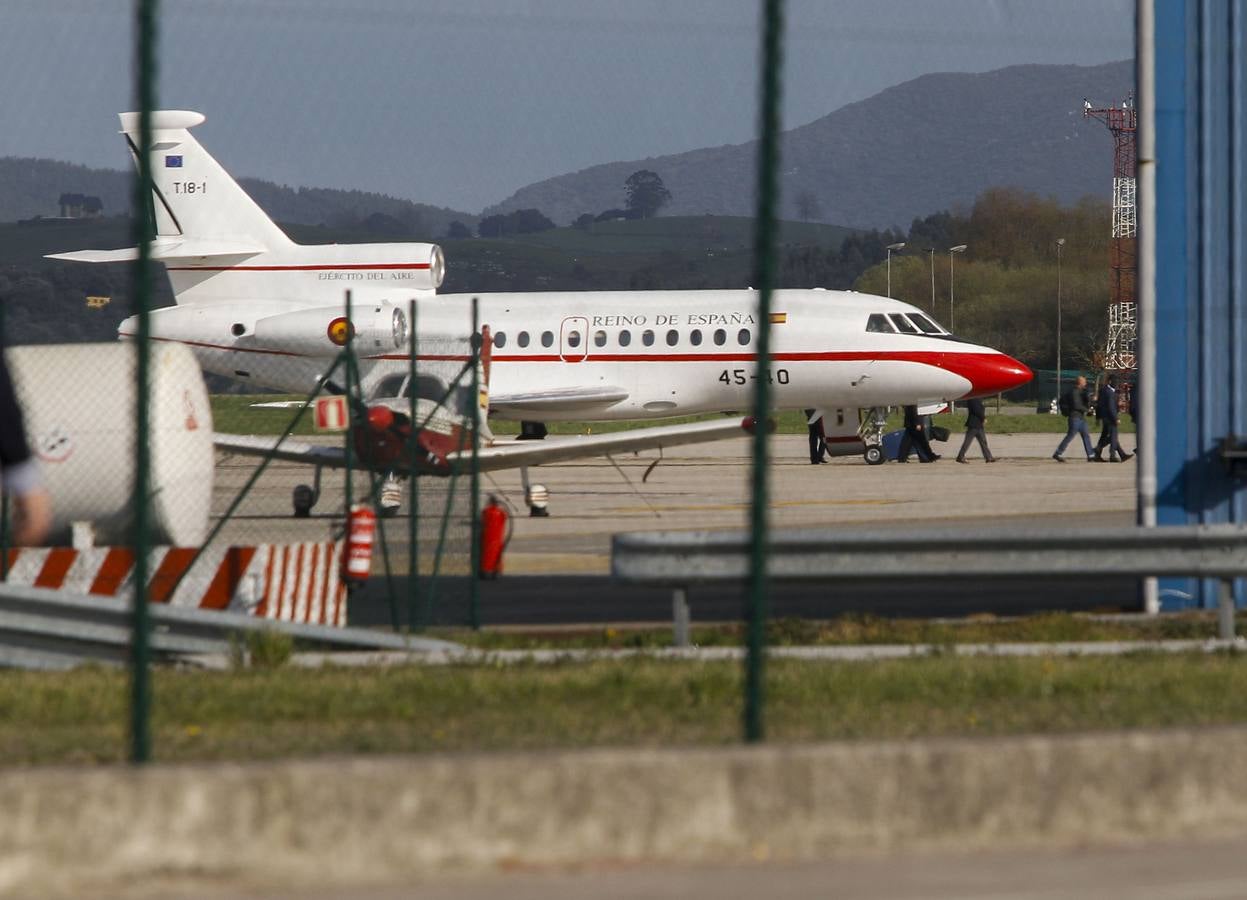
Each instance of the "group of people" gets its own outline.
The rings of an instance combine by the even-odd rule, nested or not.
[[[1079,375],[1073,386],[1058,399],[1059,411],[1068,418],[1067,431],[1052,457],[1057,462],[1065,462],[1064,453],[1075,436],[1081,436],[1088,462],[1125,462],[1134,456],[1121,447],[1118,435],[1119,419],[1119,382],[1117,374],[1110,374],[1100,390],[1095,405],[1095,414],[1101,425],[1101,433],[1096,446],[1092,447],[1086,418],[1092,407],[1086,378]],[[920,416],[915,405],[904,406],[904,431],[896,458],[896,462],[907,463],[911,454],[916,455],[920,463],[931,463],[941,458],[931,447],[926,417]],[[998,460],[990,450],[985,433],[986,409],[982,400],[976,398],[966,401],[967,414],[964,438],[955,462],[967,464],[966,454],[976,440],[985,462],[992,463]],[[829,455],[822,420],[812,408],[805,411],[808,425],[810,462],[815,465],[827,462]],[[1139,419],[1133,393],[1129,412],[1136,423]],[[1103,454],[1105,449],[1109,450],[1108,459]]]
[[[1073,387],[1061,395],[1058,401],[1060,412],[1068,418],[1067,432],[1051,457],[1058,462],[1065,462],[1064,454],[1066,449],[1076,435],[1081,437],[1087,461],[1092,462],[1124,462],[1132,458],[1133,454],[1127,452],[1121,447],[1118,436],[1119,417],[1118,380],[1116,374],[1110,374],[1099,392],[1095,405],[1095,413],[1101,424],[1101,433],[1096,446],[1092,448],[1086,417],[1091,407],[1086,377],[1078,376]],[[1137,409],[1132,395],[1130,412],[1136,424],[1138,420]],[[1109,459],[1105,459],[1102,452],[1109,448]]]
[[[896,460],[902,463],[908,462],[910,455],[916,455],[920,463],[935,462],[942,457],[931,448],[926,417],[919,415],[916,405],[903,406],[904,430]],[[986,410],[982,401],[978,398],[967,401],[966,431],[962,446],[956,458],[957,463],[968,463],[966,453],[973,441],[977,441],[986,462],[993,463],[998,459],[990,452],[985,433]],[[807,420],[810,464],[827,463],[830,453],[827,447],[822,417],[813,409],[808,409],[804,411]]]

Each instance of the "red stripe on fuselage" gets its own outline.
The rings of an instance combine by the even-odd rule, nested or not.
[[[977,353],[932,351],[796,351],[772,353],[772,362],[825,361],[896,361],[917,363],[946,368],[950,362],[1002,358],[1003,354],[992,352]],[[492,363],[548,363],[567,362],[571,364],[586,362],[757,362],[757,354],[745,352],[723,352],[719,353],[671,353],[599,354],[580,359],[565,360],[557,354],[534,354],[492,355]],[[181,343],[191,346],[237,353],[266,354],[285,357],[316,357],[327,355],[220,345],[206,342],[158,337],[151,340]],[[467,361],[467,355],[418,355],[418,359],[433,361]],[[369,360],[408,361],[406,354],[380,354],[362,357]],[[118,332],[120,337],[133,338],[134,334]]]
[[[207,272],[234,271],[259,272],[292,271],[349,271],[372,270],[427,270],[431,267],[429,263],[380,264],[294,265],[242,266],[195,266],[167,267],[167,271],[203,271]]]

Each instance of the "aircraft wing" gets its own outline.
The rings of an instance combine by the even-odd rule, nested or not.
[[[508,394],[490,394],[490,412],[499,414],[503,417],[510,417],[520,411],[530,414],[581,412],[609,406],[627,399],[629,395],[626,389],[610,386],[588,386]]]
[[[273,457],[280,460],[332,467],[342,467],[345,463],[344,451],[340,442],[333,445],[320,445],[286,439],[275,449],[277,437],[214,433],[213,440],[216,449],[230,453],[252,456],[265,456],[271,453]]]
[[[748,435],[752,429],[752,419],[733,418],[669,426],[660,426],[593,435],[552,437],[539,441],[504,441],[481,447],[478,458],[480,471],[491,471],[567,461],[577,459],[715,441]],[[342,444],[324,445],[288,440],[275,449],[276,437],[214,433],[214,447],[224,452],[252,456],[272,456],[278,460],[337,468],[346,464]],[[466,469],[471,459],[471,450],[449,456],[448,461]]]
[[[747,436],[752,430],[752,419],[733,418],[669,426],[660,426],[593,435],[552,437],[537,441],[504,441],[480,448],[478,456],[480,471],[488,471],[569,461],[574,459],[680,446]],[[450,457],[451,462],[466,466],[472,458],[470,452]]]

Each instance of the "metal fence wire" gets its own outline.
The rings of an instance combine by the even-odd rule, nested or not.
[[[315,358],[311,378],[307,354],[288,353],[289,372],[274,364],[261,387],[249,386],[248,372],[202,377],[194,355],[182,344],[151,339],[151,310],[169,299],[162,269],[153,255],[153,113],[157,108],[158,5],[155,0],[134,0],[135,158],[133,244],[139,249],[126,278],[102,274],[109,295],[86,298],[98,307],[102,336],[119,328],[128,340],[55,347],[17,347],[7,351],[38,453],[58,495],[79,499],[58,509],[53,543],[113,554],[98,576],[132,597],[130,758],[138,764],[152,758],[148,602],[168,601],[181,588],[197,560],[273,541],[313,548],[334,546],[343,539],[352,507],[372,509],[378,520],[369,597],[382,597],[393,629],[418,631],[432,624],[481,625],[477,599],[479,472],[474,455],[488,424],[481,420],[481,331],[476,301],[462,307],[462,323],[439,335],[419,326],[419,305],[396,293],[394,314],[405,313],[407,346],[378,348],[356,339],[351,293],[343,295],[344,339]],[[777,198],[781,0],[762,3],[761,147],[755,249],[761,323],[758,366],[768,363],[767,312],[774,272],[774,227]],[[758,429],[752,501],[755,545],[748,634],[744,733],[752,741],[763,737],[762,659],[766,610],[766,429]],[[463,445],[453,449],[471,462],[450,467],[438,477],[412,477],[419,453],[414,434],[457,424]],[[382,465],[370,456],[370,439],[404,419],[410,427],[396,429],[402,462]],[[8,546],[8,525],[0,525],[0,577],[12,577],[28,558]],[[331,426],[317,396],[338,395],[345,401]],[[767,418],[766,379],[757,379],[756,417]],[[220,442],[222,434],[238,439],[233,448]]]

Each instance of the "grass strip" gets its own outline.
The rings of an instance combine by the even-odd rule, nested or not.
[[[772,620],[768,625],[768,646],[822,646],[906,644],[927,644],[941,646],[1022,642],[1125,641],[1207,639],[1217,636],[1216,614],[1197,612],[1157,616],[1103,617],[1062,612],[1016,617],[975,616],[953,620],[885,618],[866,614],[849,614],[829,620],[790,618]],[[672,646],[672,627],[633,627],[614,625],[603,627],[565,628],[484,629],[432,628],[428,634],[484,650],[522,649],[608,649],[653,648]],[[695,626],[690,636],[692,645],[706,647],[742,645],[743,627],[735,623]],[[1247,633],[1247,615],[1239,618],[1238,633]]]
[[[304,400],[294,395],[212,395],[211,400],[215,431],[242,434],[280,434],[295,413],[295,409],[255,408],[258,403]],[[989,404],[986,431],[999,434],[1038,433],[1065,434],[1067,421],[1061,416],[1034,414],[994,415]],[[649,420],[581,423],[569,422],[548,424],[550,434],[610,433],[637,428],[679,424],[716,419],[722,417],[713,414]],[[778,434],[806,434],[806,420],[799,411],[784,411],[776,417]],[[965,414],[960,412],[932,417],[934,422],[957,434],[964,430]],[[494,434],[502,436],[519,434],[519,422],[491,420],[490,427]],[[888,419],[889,431],[902,428],[902,416],[898,411]],[[302,423],[293,433],[310,434],[314,432],[311,421]],[[1123,416],[1120,429],[1121,433],[1133,433],[1134,425]],[[1092,420],[1093,431],[1099,426]]]
[[[630,659],[544,665],[232,670],[218,673],[166,668],[154,672],[153,745],[156,759],[166,761],[253,759],[332,754],[533,749],[614,746],[722,745],[738,741],[741,668],[736,663]],[[961,658],[940,654],[920,659],[859,663],[774,660],[768,665],[768,733],[777,741],[1063,732],[1089,729],[1216,725],[1247,721],[1247,658],[1232,653],[1174,655],[1141,653],[1109,658]],[[87,668],[67,673],[0,672],[0,752],[9,765],[117,763],[125,759],[127,677],[123,671]]]

